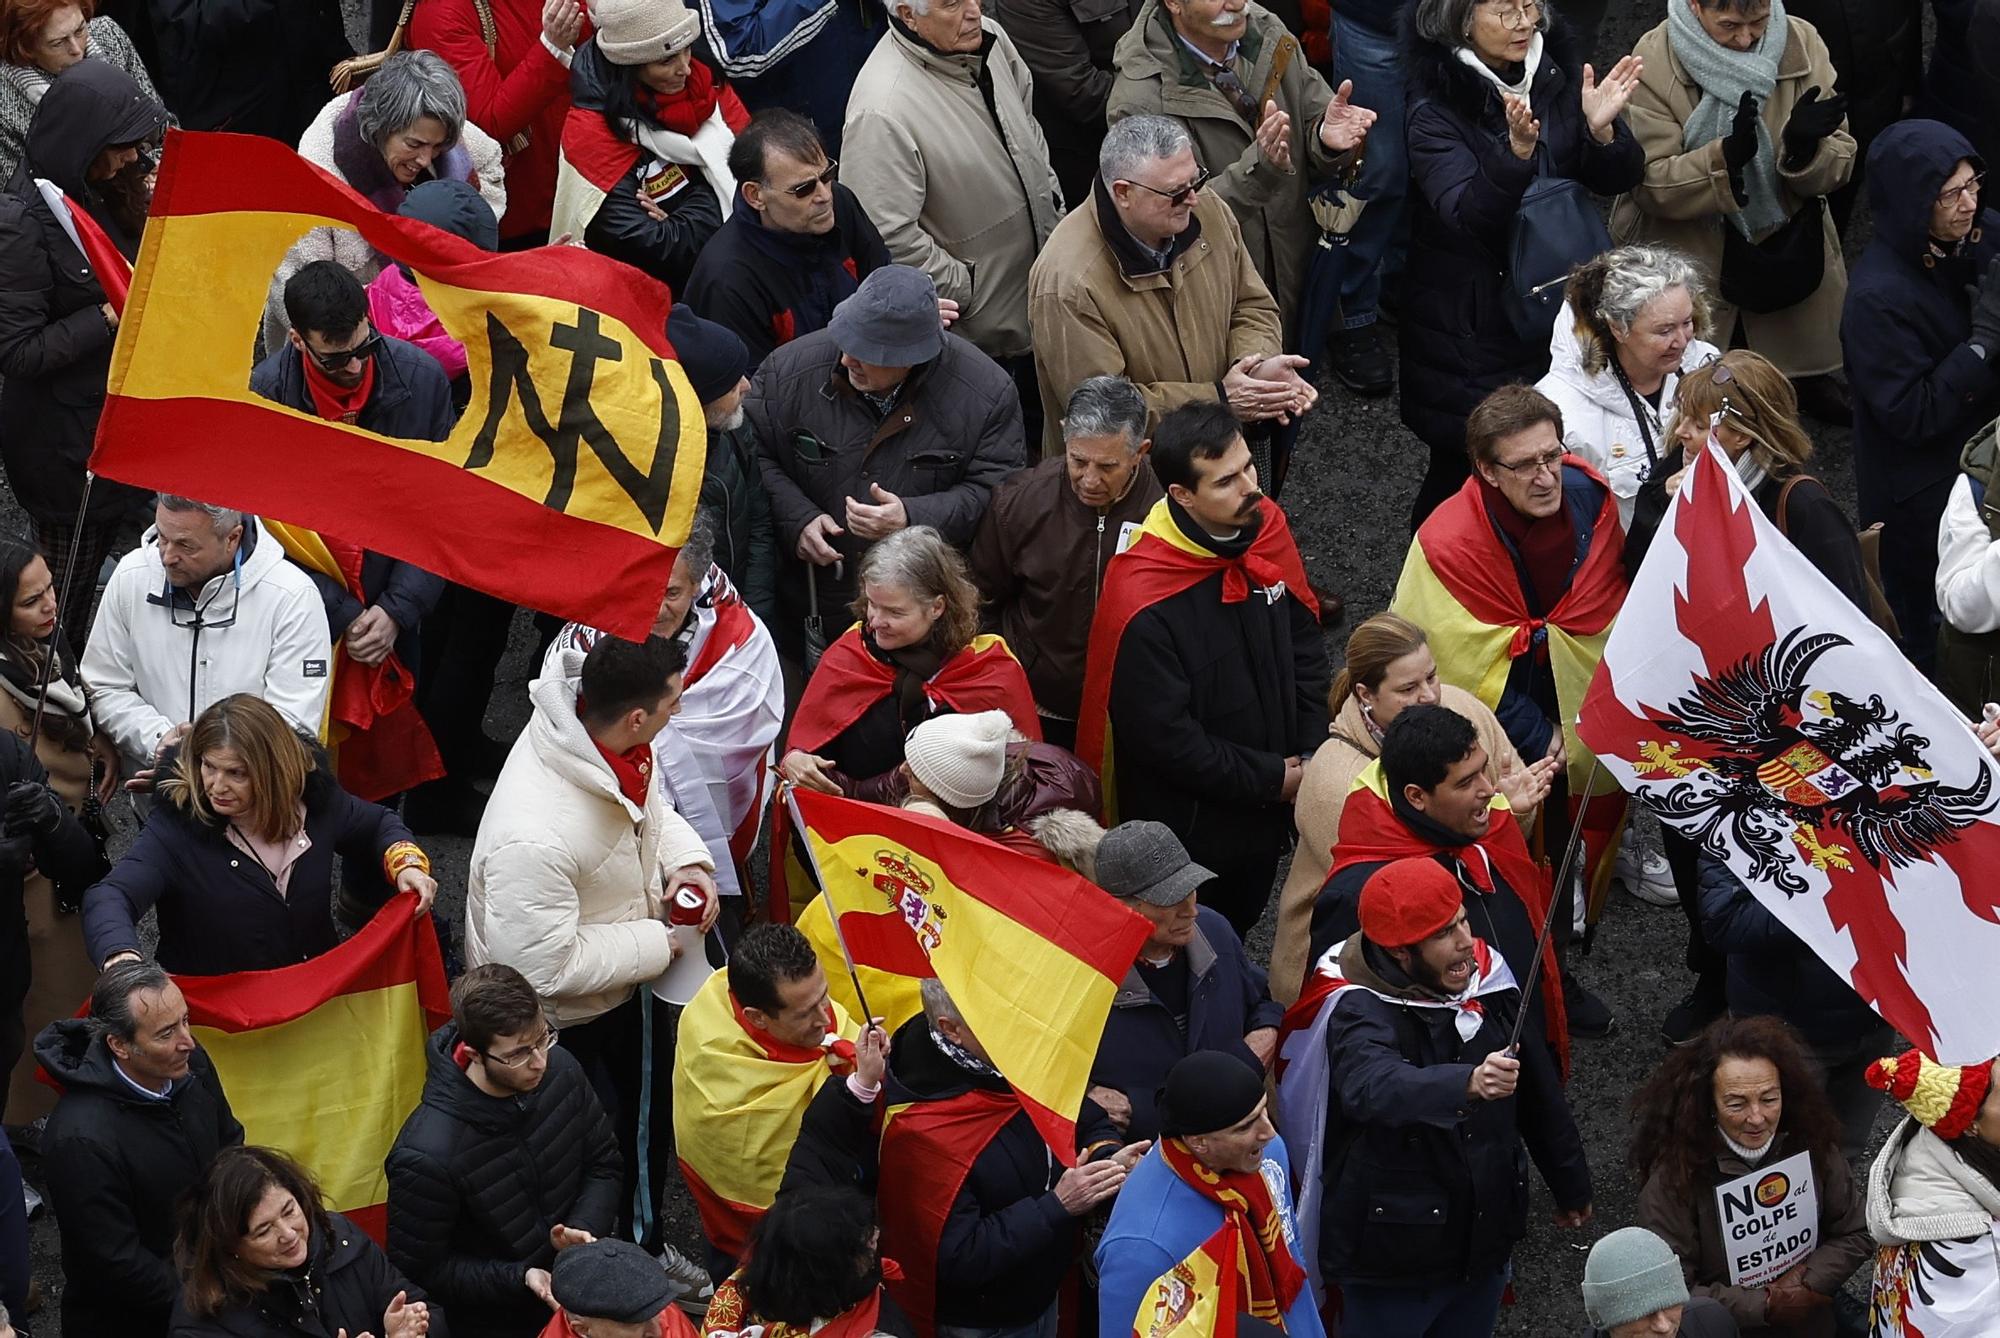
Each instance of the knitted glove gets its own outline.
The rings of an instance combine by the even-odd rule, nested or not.
[[[1839,127],[1846,115],[1848,95],[1843,92],[1821,101],[1819,86],[1813,86],[1806,91],[1795,105],[1782,133],[1787,167],[1795,170],[1809,162],[1817,150],[1819,143]]]
[[[1747,203],[1747,192],[1743,180],[1743,170],[1755,157],[1758,147],[1757,129],[1759,117],[1754,95],[1747,90],[1741,98],[1730,131],[1721,141],[1724,161],[1729,175],[1731,190],[1739,207]]]

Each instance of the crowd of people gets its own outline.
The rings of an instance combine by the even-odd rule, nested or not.
[[[0,0],[0,460],[29,532],[0,539],[0,1064],[0,1338],[56,1320],[29,1274],[21,1146],[59,1226],[67,1334],[1028,1338],[1267,1325],[1298,1337],[1493,1333],[1527,1224],[1531,1160],[1566,1231],[1616,1225],[1589,1249],[1578,1322],[1603,1335],[2000,1335],[2000,1062],[1949,1068],[1909,1049],[1714,850],[1632,816],[1575,731],[1581,699],[1681,477],[1712,443],[1772,524],[1968,716],[1999,715],[2000,219],[1981,203],[1987,155],[2000,145],[2000,6],[1935,0],[1936,40],[1865,0],[1671,0],[1632,51],[1592,60],[1599,7],[1532,0],[826,0],[413,0],[375,5],[376,56],[355,57],[329,0]],[[706,420],[699,506],[643,641],[532,611],[541,646],[518,738],[485,729],[514,606],[359,543],[195,496],[144,493],[86,472],[150,197],[170,125],[276,137],[374,206],[492,252],[581,245],[666,285],[659,321]],[[912,811],[1082,877],[1148,928],[1112,997],[1069,1145],[1057,1149],[941,980],[908,980],[879,1017],[847,1006],[845,949],[803,920],[813,881],[777,799],[787,787]],[[176,981],[310,963],[404,896],[436,923],[450,971],[450,1022],[429,1036],[423,1094],[389,1152],[383,1237],[337,1211],[292,1149],[249,1145]],[[348,228],[299,235],[244,340],[252,393],[297,413],[392,438],[440,443],[481,391],[416,273]],[[1395,596],[1328,651],[1345,602],[1308,572],[1280,498],[1301,422],[1325,394],[1396,396],[1425,457]],[[1630,1101],[1635,1223],[1604,1223],[1565,1082],[1602,1038],[1639,1031],[1584,980],[1575,940],[1609,883],[1686,914],[1688,994],[1656,1025],[1672,1049]],[[1859,516],[1814,476],[1808,424],[1852,426]],[[463,915],[439,913],[429,837],[472,838]],[[702,1240],[671,1240],[662,1203],[692,1198]],[[1206,1267],[1238,1314],[1200,1319]],[[1893,1101],[1907,1114],[1869,1165],[1871,1134]],[[138,833],[113,842],[106,809],[130,798]],[[1746,1254],[1760,1212],[1795,1224]],[[1863,188],[1867,244],[1845,262]],[[1268,962],[1245,943],[1276,912]],[[1846,1289],[1873,1262],[1871,1306]]]

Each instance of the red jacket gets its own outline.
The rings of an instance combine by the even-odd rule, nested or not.
[[[453,67],[465,88],[468,119],[505,146],[525,129],[529,137],[526,148],[506,153],[505,165],[508,206],[499,228],[503,240],[548,229],[563,123],[571,104],[568,69],[542,43],[540,0],[489,0],[496,34],[497,62],[487,51],[474,0],[420,0],[413,13],[409,33],[410,46],[435,51]]]

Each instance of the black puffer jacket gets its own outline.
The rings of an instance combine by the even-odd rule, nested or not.
[[[607,1119],[577,1061],[559,1046],[551,1050],[544,1080],[529,1094],[499,1099],[481,1092],[451,1057],[460,1032],[449,1023],[431,1035],[423,1101],[406,1121],[387,1159],[389,1258],[450,1309],[459,1338],[481,1335],[534,1337],[549,1320],[548,1308],[523,1285],[527,1268],[552,1266],[551,1227],[559,1223],[602,1236],[615,1226],[621,1180],[620,1156]]]
[[[228,1307],[210,1318],[198,1319],[188,1312],[183,1300],[175,1302],[170,1338],[334,1338],[343,1331],[351,1337],[383,1333],[385,1308],[400,1291],[409,1302],[429,1302],[429,1338],[449,1338],[450,1329],[442,1307],[430,1302],[426,1292],[406,1279],[390,1262],[379,1246],[344,1215],[327,1211],[313,1227],[310,1261],[301,1277],[280,1273],[255,1301]]]
[[[9,483],[28,514],[39,522],[72,523],[81,500],[85,470],[105,397],[114,333],[101,312],[107,294],[92,266],[63,228],[35,185],[35,177],[48,178],[75,206],[85,210],[129,260],[137,254],[138,236],[121,228],[87,177],[87,169],[104,148],[139,129],[143,135],[165,126],[166,111],[143,96],[129,75],[105,61],[87,60],[75,64],[50,86],[30,127],[25,159],[0,198],[0,450]],[[107,520],[133,508],[146,494],[100,478],[92,493],[90,517]]]
[[[63,1019],[48,1026],[36,1037],[35,1056],[64,1089],[42,1138],[42,1161],[60,1232],[63,1272],[70,1282],[62,1294],[62,1329],[65,1334],[152,1338],[165,1333],[179,1285],[171,1261],[177,1199],[200,1178],[220,1150],[243,1143],[243,1135],[206,1052],[194,1051],[190,1076],[176,1084],[168,1101],[148,1101],[119,1074],[107,1046],[84,1019]]]

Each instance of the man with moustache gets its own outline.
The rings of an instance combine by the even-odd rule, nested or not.
[[[1291,805],[1302,778],[1303,758],[1325,739],[1330,670],[1314,598],[1283,512],[1261,493],[1251,454],[1235,416],[1222,404],[1187,404],[1164,417],[1149,456],[1166,493],[1124,552],[1111,562],[1092,629],[1078,731],[1078,754],[1099,770],[1115,817],[1161,821],[1179,836],[1192,860],[1219,873],[1204,895],[1242,937],[1257,923],[1293,834]]]
[[[1288,1020],[1278,1114],[1301,1150],[1299,1217],[1327,1285],[1341,1288],[1344,1329],[1353,1333],[1466,1334],[1491,1332],[1506,1283],[1512,1244],[1526,1232],[1523,1141],[1554,1195],[1557,1225],[1579,1227],[1592,1215],[1589,1168],[1554,1062],[1534,1028],[1525,1029],[1516,1052],[1508,1041],[1522,1001],[1510,962],[1473,932],[1455,874],[1430,857],[1390,861],[1370,876],[1360,895],[1360,932],[1323,958]]]

